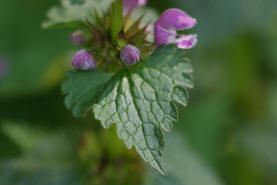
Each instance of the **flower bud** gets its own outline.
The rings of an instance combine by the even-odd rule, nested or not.
[[[81,49],[83,50],[78,51],[73,58],[72,63],[73,67],[78,70],[90,70],[94,68],[95,68],[96,63],[95,62],[92,55],[86,50],[85,49]]]
[[[120,54],[121,58],[121,60],[127,64],[134,64],[138,62],[140,58],[140,50],[134,46],[127,44],[129,45],[124,46],[121,50]]]
[[[80,30],[77,31],[72,33],[71,37],[70,38],[73,43],[77,46],[80,46],[84,44],[85,40],[85,38]]]

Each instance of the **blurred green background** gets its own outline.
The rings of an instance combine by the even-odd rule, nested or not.
[[[198,20],[198,25],[190,31],[199,35],[199,43],[195,48],[187,52],[194,65],[195,88],[191,92],[190,105],[185,109],[180,107],[180,119],[175,125],[174,133],[169,135],[165,153],[168,175],[164,177],[155,172],[140,159],[134,150],[128,151],[112,130],[107,131],[101,128],[99,123],[91,118],[83,119],[74,119],[64,105],[60,87],[70,63],[70,58],[67,53],[74,48],[68,39],[72,30],[67,29],[53,30],[41,30],[41,24],[46,18],[46,12],[51,6],[60,3],[56,0],[0,0],[0,185],[84,185],[116,184],[133,185],[137,184],[148,185],[277,185],[277,41],[277,4],[275,0],[149,0],[148,5],[160,13],[168,8],[174,7],[183,9]]]

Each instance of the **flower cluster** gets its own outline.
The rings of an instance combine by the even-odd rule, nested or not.
[[[197,44],[197,35],[193,34],[185,35],[183,34],[179,35],[176,31],[185,30],[194,27],[196,24],[196,19],[193,18],[184,11],[177,9],[167,9],[154,24],[154,32],[155,43],[149,45],[149,41],[141,42],[140,46],[136,41],[139,40],[145,40],[151,32],[153,28],[151,24],[142,27],[134,26],[128,26],[124,25],[118,37],[121,42],[121,45],[115,45],[109,40],[109,36],[105,35],[105,31],[97,26],[88,22],[91,27],[90,33],[92,33],[90,37],[86,36],[82,31],[77,31],[71,34],[71,41],[77,46],[82,46],[88,48],[86,44],[93,45],[93,51],[82,49],[77,52],[73,58],[72,63],[75,69],[80,70],[91,70],[100,64],[112,61],[117,57],[117,59],[121,60],[123,65],[131,65],[139,62],[142,53],[149,53],[156,47],[161,45],[176,44],[178,48],[185,49],[189,49],[193,47]],[[124,19],[130,19],[132,13],[140,6],[146,5],[147,0],[122,0],[123,12]],[[132,25],[138,25],[141,20],[134,21]],[[106,60],[105,62],[101,62],[101,57],[97,57],[97,54]],[[99,24],[99,26],[104,25],[104,22]],[[103,50],[97,53],[97,51],[102,49]],[[142,35],[141,38],[137,36]],[[129,22],[125,20],[124,22]]]

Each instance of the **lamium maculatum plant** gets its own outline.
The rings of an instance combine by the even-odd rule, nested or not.
[[[149,19],[149,13],[151,9],[142,10],[147,0],[86,0],[81,3],[73,3],[75,0],[61,0],[62,7],[53,7],[48,14],[49,20],[43,23],[43,27],[71,26],[77,28],[69,38],[77,48],[75,55],[72,60],[73,69],[68,74],[62,88],[65,98],[66,107],[72,111],[74,116],[84,117],[88,112],[92,112],[94,116],[106,129],[116,124],[117,136],[123,140],[128,148],[135,147],[140,156],[162,174],[166,174],[162,158],[162,151],[164,147],[164,134],[172,130],[173,124],[177,119],[177,104],[187,106],[189,96],[188,89],[193,88],[192,75],[193,69],[189,60],[185,56],[185,50],[194,47],[197,43],[197,36],[193,34],[179,34],[178,31],[193,28],[196,24],[196,20],[182,10],[176,9],[168,9],[158,18]]]

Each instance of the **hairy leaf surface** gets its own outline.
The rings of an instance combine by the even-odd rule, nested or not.
[[[48,20],[44,22],[43,21],[42,27],[44,28],[48,28],[58,26],[71,26],[77,24],[78,24],[82,21],[85,21],[86,18],[92,18],[91,22],[92,20],[93,22],[94,15],[94,11],[95,9],[100,12],[105,11],[110,5],[113,0],[81,0],[83,1],[77,0],[61,0],[61,6],[55,6],[50,9],[47,14]]]
[[[109,128],[116,123],[118,137],[123,140],[129,149],[134,146],[143,159],[151,164],[156,169],[164,175],[164,166],[162,160],[162,150],[164,146],[164,142],[163,131],[170,132],[173,126],[173,122],[177,120],[177,109],[175,103],[186,106],[188,98],[188,88],[193,88],[192,77],[192,67],[188,59],[184,58],[183,54],[183,50],[180,50],[174,46],[159,47],[150,57],[129,69],[122,70],[114,74],[109,74],[95,70],[91,72],[69,72],[69,80],[63,85],[63,91],[67,96],[65,101],[68,108],[77,116],[83,115],[92,108],[96,119],[99,119],[104,128]]]

